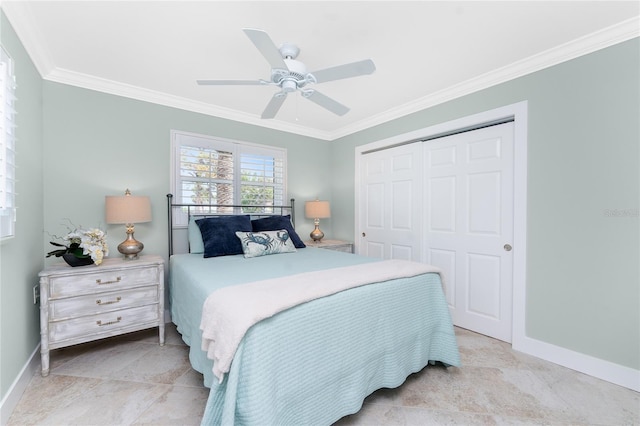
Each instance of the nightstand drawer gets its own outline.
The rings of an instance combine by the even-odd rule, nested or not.
[[[318,248],[336,251],[348,253],[354,253],[354,247],[353,243],[345,241],[339,240],[332,240],[324,239],[320,241],[304,241],[308,248],[309,247]]]
[[[50,343],[54,344],[58,342],[75,338],[103,334],[117,334],[118,330],[133,326],[137,326],[140,324],[157,322],[159,318],[158,311],[158,304],[120,310],[111,312],[81,317],[63,321],[52,321],[49,325],[49,335]]]
[[[349,253],[353,253],[353,248],[351,243],[346,243],[346,244],[331,246],[323,247],[324,249]]]
[[[49,295],[50,299],[54,299],[67,296],[75,296],[83,294],[96,294],[96,292],[108,291],[131,287],[148,283],[155,283],[158,281],[157,268],[131,268],[115,270],[109,270],[64,276],[57,276],[50,279],[49,286]]]
[[[121,309],[151,304],[157,303],[158,299],[158,286],[149,286],[135,289],[114,291],[56,300],[51,301],[49,307],[49,317],[51,321],[61,320],[67,318],[96,314]]]
[[[40,320],[42,377],[49,375],[50,350],[158,326],[159,344],[164,346],[164,260],[158,255],[144,255],[135,260],[127,260],[122,257],[105,258],[100,266],[71,267],[61,262],[49,266],[38,274],[40,281]]]

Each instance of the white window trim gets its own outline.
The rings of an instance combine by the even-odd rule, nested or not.
[[[180,148],[185,139],[189,139],[189,145],[207,148],[211,148],[215,146],[218,149],[222,147],[234,153],[234,170],[240,170],[240,155],[235,154],[245,153],[270,155],[277,151],[282,154],[284,172],[283,181],[283,204],[288,200],[287,193],[287,149],[273,146],[210,136],[196,133],[176,130],[171,130],[170,177],[170,190],[173,195],[173,203],[180,203],[179,196],[181,195],[178,187],[180,170]],[[188,219],[184,213],[176,209],[172,216],[174,221],[173,226],[176,228],[186,227]],[[234,200],[241,200],[241,185],[234,185]]]
[[[16,113],[14,106],[16,99],[15,91],[16,87],[13,60],[4,48],[0,46],[0,240],[8,239],[15,236],[17,211],[15,186],[16,182],[16,156],[15,117]]]

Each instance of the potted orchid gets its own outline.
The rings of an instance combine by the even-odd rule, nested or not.
[[[98,228],[83,229],[81,228],[75,228],[62,238],[54,236],[54,238],[62,239],[65,243],[60,243],[53,241],[49,243],[59,248],[47,253],[46,257],[54,256],[61,257],[71,266],[80,266],[92,264],[99,265],[102,263],[104,257],[108,255],[108,246],[106,240],[106,233]]]

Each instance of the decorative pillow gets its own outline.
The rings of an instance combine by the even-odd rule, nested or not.
[[[275,231],[283,229],[287,231],[296,248],[305,248],[306,246],[293,228],[289,214],[285,216],[271,216],[259,219],[255,219],[251,221],[253,232],[266,231]]]
[[[201,232],[204,245],[204,258],[229,255],[242,254],[243,250],[241,243],[236,236],[234,232],[241,231],[251,231],[251,223],[249,215],[237,215],[229,216],[211,217],[195,220]]]
[[[245,258],[248,258],[274,254],[295,252],[296,249],[287,231],[288,230],[282,229],[283,230],[258,232],[237,232],[235,233],[241,243]]]
[[[196,223],[197,216],[191,216],[189,220],[188,227],[189,252],[195,254],[199,254],[204,253],[204,245],[201,232],[199,227]]]

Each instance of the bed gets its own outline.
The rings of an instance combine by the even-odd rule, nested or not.
[[[295,232],[293,201],[276,212],[271,208],[245,215],[239,206],[223,215],[216,214],[216,206],[195,207],[195,214],[184,204],[173,204],[169,194],[168,201],[170,241],[169,290],[172,320],[190,348],[189,357],[192,367],[203,374],[204,384],[211,389],[201,424],[245,425],[304,424],[328,425],[360,409],[365,397],[378,389],[399,387],[409,375],[434,362],[457,367],[460,362],[456,339],[442,288],[442,278],[436,269],[414,262],[394,263],[336,251],[306,247]],[[246,245],[256,246],[254,234],[246,244],[247,233],[286,238],[288,249],[255,256],[243,245],[243,253],[207,255],[211,234],[204,223],[234,221],[239,215],[246,230],[246,215],[252,227],[249,231],[240,230]],[[186,214],[188,249],[185,253],[173,252],[176,211]],[[254,223],[287,225],[280,229],[253,231]],[[235,341],[231,349],[220,357],[214,352],[231,340]],[[229,339],[237,325],[247,323],[235,339]],[[397,271],[406,267],[408,276],[397,277]],[[272,312],[270,306],[288,302]],[[383,277],[371,280],[368,276]]]

